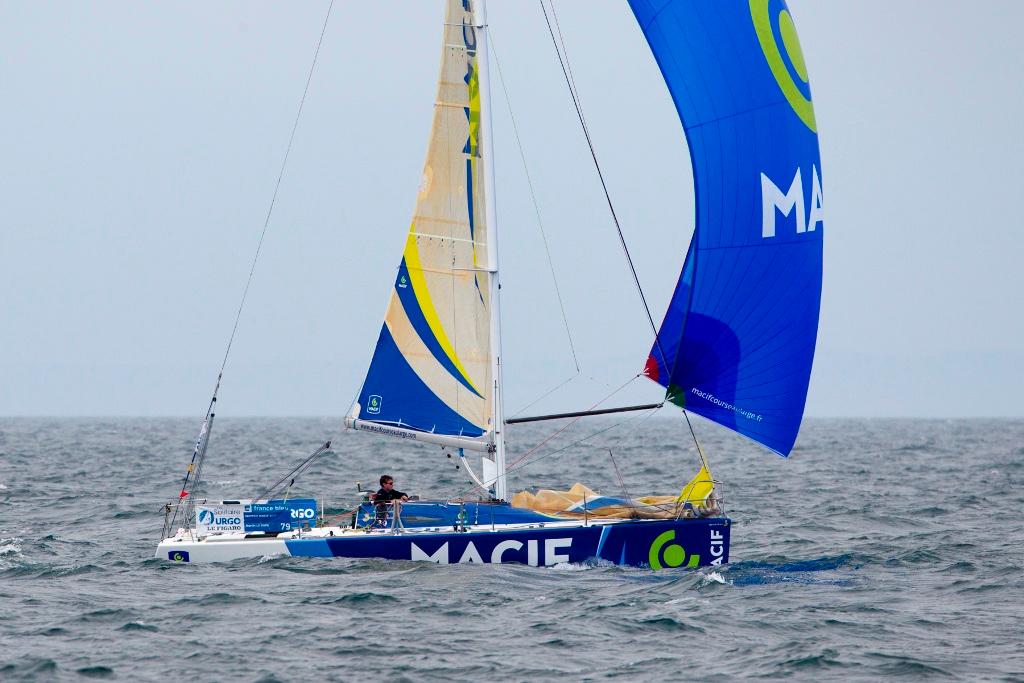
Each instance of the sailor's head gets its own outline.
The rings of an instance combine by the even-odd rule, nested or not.
[[[380,484],[382,488],[389,489],[393,487],[394,481],[393,477],[389,475],[385,474],[380,477]]]

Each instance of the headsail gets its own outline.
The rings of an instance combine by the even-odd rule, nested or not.
[[[438,436],[467,437],[486,445],[491,431],[493,390],[491,359],[490,280],[494,268],[488,261],[488,230],[485,207],[480,111],[480,83],[477,62],[477,38],[472,6],[468,0],[447,0],[438,91],[426,162],[412,222],[378,342],[348,426],[367,422],[387,427],[378,431],[409,435],[405,430]]]
[[[647,375],[667,388],[670,400],[786,455],[791,451],[802,419],[816,340],[822,280],[822,216],[821,169],[815,118],[806,69],[792,19],[783,0],[696,2],[685,0],[629,0],[668,86],[686,132],[695,180],[696,226],[678,285],[646,366]]]

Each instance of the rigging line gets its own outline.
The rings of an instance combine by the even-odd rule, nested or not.
[[[217,385],[209,405],[198,436],[194,448],[192,456],[181,486],[181,492],[184,493],[188,490],[189,480],[194,471],[196,460],[200,452],[202,443],[206,436],[210,425],[211,416],[216,400],[217,387],[219,387],[220,377],[218,377]],[[179,500],[182,495],[179,494]]]
[[[634,434],[649,420],[659,411],[655,409],[649,412],[645,415],[637,418],[631,418],[635,421],[631,428],[626,434]],[[624,482],[611,449],[608,449],[609,454],[624,493],[636,512],[636,507],[635,502],[626,489]],[[644,507],[654,507],[664,510],[670,509],[666,505],[654,504]],[[676,507],[673,504],[672,508]]]
[[[331,1],[327,10],[321,31],[304,87],[303,92],[292,128],[258,243],[239,305],[211,399],[204,422],[211,422],[211,414],[215,406],[222,378],[237,330],[271,218],[304,105],[326,31],[334,1]],[[194,491],[198,486],[206,453],[205,445],[196,462],[195,452],[193,455],[194,474],[190,488]],[[183,491],[188,484],[189,475],[193,473],[191,468],[186,474]],[[208,424],[206,438],[208,443],[209,434],[212,424]]]
[[[257,248],[243,292],[229,340],[222,363],[220,373],[223,374],[238,326],[257,263],[268,228],[297,129],[324,37],[334,2],[331,0],[326,14],[302,95],[272,196],[267,212]]]
[[[547,453],[541,454],[535,458],[518,466],[518,463],[524,458],[521,458],[510,466],[506,468],[505,476],[514,471],[517,471],[548,457],[559,453],[582,443],[589,439],[619,427],[626,420],[623,420],[610,426],[602,428],[562,447]],[[467,494],[474,490],[475,486],[464,490],[454,498],[462,498]],[[530,451],[535,451],[536,447]]]
[[[582,110],[580,101],[567,65],[568,61],[568,54],[563,58],[544,0],[539,0],[550,35],[558,57],[562,71],[569,89],[577,115],[579,120],[606,199],[626,259],[639,295],[643,304],[657,347],[663,358],[665,357],[659,340],[657,327],[655,323],[631,256],[605,180],[596,153]]]
[[[516,412],[512,415],[506,417],[506,423],[509,419],[513,419],[520,416],[527,410],[579,377],[579,371],[577,374],[569,377],[557,385]]]
[[[506,420],[516,418],[533,406],[554,393],[571,382],[577,379],[583,373],[580,372],[569,377],[563,381],[510,416],[506,416]],[[608,388],[611,384],[603,379],[592,376],[585,376],[586,379],[604,388]]]
[[[631,420],[640,420],[640,424],[658,411],[654,409],[647,416],[641,417],[632,417],[626,418],[614,424],[591,433],[565,446],[547,453],[541,454],[529,461],[517,466],[512,467],[507,471],[512,471],[525,468],[548,457],[562,452],[568,449],[583,443],[595,437],[618,428],[624,424]]]
[[[551,10],[555,29],[558,35],[558,43],[556,46],[556,53],[561,47],[561,53],[564,57],[565,61],[565,70],[567,73],[567,79],[570,91],[575,96],[575,101],[580,102],[579,92],[575,82],[574,74],[568,56],[567,48],[564,39],[564,35],[561,30],[555,7],[554,0],[547,0]],[[587,124],[581,105],[578,112],[586,134],[589,134],[589,127]]]
[[[324,454],[330,451],[331,442],[327,441],[287,473],[274,483],[264,489],[259,495],[255,496],[252,500],[256,501],[269,498],[269,494],[275,493],[287,481],[291,478],[290,488],[292,483],[312,465],[314,461]]]
[[[580,368],[555,270],[548,240],[543,224],[535,192],[517,125],[513,112],[510,98],[499,60],[492,30],[489,34],[489,44],[494,57],[496,67],[512,125],[514,135],[520,156],[532,203],[544,246],[556,294],[563,320],[572,356],[578,375],[580,372]]]
[[[520,461],[531,453],[536,452],[543,443],[536,446],[516,461],[505,470],[506,475],[528,467],[545,459],[568,450],[572,447],[602,434],[621,427],[631,421],[637,421],[636,429],[654,415],[659,409],[654,409],[644,416],[635,416],[623,419],[613,424],[590,433],[562,446],[558,449],[542,454],[531,460],[520,465]],[[473,491],[473,486],[465,489],[455,498],[461,498]],[[641,375],[637,375],[634,380]]]
[[[689,417],[688,412],[685,408],[682,411],[685,417],[692,437],[696,446],[703,467],[710,472],[705,456],[696,436]]]
[[[650,411],[647,415],[640,417],[632,417],[624,419],[614,424],[591,433],[565,446],[539,456],[518,466],[510,467],[507,472],[523,469],[550,456],[557,454],[583,443],[590,439],[618,428],[631,420],[636,422],[633,428],[634,431],[655,414],[657,414],[657,408]],[[675,507],[675,505],[670,506],[663,504],[646,504],[642,507],[649,508],[653,507],[665,511]],[[626,497],[635,511],[637,506],[627,492]],[[622,483],[623,491],[626,487]],[[619,471],[616,464],[616,471]]]
[[[576,94],[577,100],[579,97],[579,93],[575,83],[574,74],[568,56],[567,50],[564,39],[564,35],[561,30],[554,2],[553,0],[547,0],[551,9],[554,22],[555,29],[557,33],[562,53],[565,57],[566,64],[569,80],[569,84],[572,90]]]
[[[581,419],[581,417],[577,417],[572,419],[560,428],[551,434],[521,456],[506,468],[506,474],[520,462],[549,442]],[[609,394],[592,405],[589,409],[593,409],[622,390],[642,375],[642,373],[636,375]]]
[[[607,449],[610,458],[617,478],[625,498],[628,502],[633,511],[634,514],[638,514],[632,497],[629,493],[625,485],[625,483],[611,449]]]
[[[218,380],[199,434],[196,442],[191,460],[186,472],[178,498],[179,503],[184,495],[188,497],[184,515],[186,524],[188,524],[188,515],[195,492],[198,488],[199,480],[209,441],[215,415],[214,411],[216,404],[216,393],[220,383],[220,375]],[[179,511],[177,507],[170,521],[171,529],[177,521]]]

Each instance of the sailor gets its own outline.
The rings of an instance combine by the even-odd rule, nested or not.
[[[394,478],[386,474],[380,477],[380,484],[381,488],[376,493],[372,495],[372,500],[376,503],[380,504],[397,500],[406,501],[409,499],[408,495],[400,491],[394,489]]]
[[[371,495],[371,500],[375,503],[376,511],[375,526],[386,526],[389,505],[393,505],[397,516],[399,503],[408,500],[408,495],[398,490],[394,489],[394,478],[386,474],[381,476],[379,481],[381,487],[376,493]]]

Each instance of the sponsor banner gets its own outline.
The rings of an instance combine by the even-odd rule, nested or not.
[[[245,517],[243,510],[244,506],[240,503],[225,504],[196,505],[196,530],[199,537],[215,533],[234,532],[244,531]]]
[[[252,503],[244,506],[244,531],[249,532],[270,532],[274,533],[316,526],[317,508],[317,500],[310,498],[298,498],[286,500],[272,500],[261,503]]]
[[[401,559],[445,564],[468,563],[519,563],[534,566],[548,566],[566,563],[585,563],[597,560],[623,566],[647,567],[654,570],[713,567],[729,563],[729,542],[731,521],[727,518],[662,521],[658,520],[583,525],[572,528],[536,528],[511,530],[428,533],[411,537],[405,534],[374,534],[288,540],[284,541],[291,555],[299,556]]]

